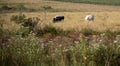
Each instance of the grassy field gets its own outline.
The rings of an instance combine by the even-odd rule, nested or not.
[[[106,0],[104,0],[104,3],[111,4],[109,5],[97,5],[96,1],[103,4],[102,0],[99,1],[95,0],[95,4],[89,4],[64,2],[56,1],[30,0],[0,0],[0,66],[53,66],[119,66],[120,64],[120,6],[109,6],[112,5],[119,5],[115,3],[118,1],[119,0],[114,0],[115,4],[112,0],[109,2]],[[54,16],[58,16],[56,15],[61,15],[65,16],[65,20],[57,23],[53,23],[52,21]],[[91,14],[92,14],[96,17],[95,18],[94,22],[86,22],[84,19],[86,15]],[[77,3],[78,0],[68,0],[70,1],[76,1]],[[31,20],[34,16],[35,20]],[[84,2],[89,1],[89,0],[83,0],[86,1]],[[90,0],[92,2],[94,0]]]
[[[21,2],[21,4],[18,4],[17,1],[12,1],[11,2],[7,1],[2,1],[0,6],[6,5],[10,7],[10,6],[14,8],[13,10],[4,10],[2,11],[1,9],[1,17],[5,18],[8,17],[8,20],[7,21],[9,21],[11,16],[15,14],[19,14],[17,13],[6,13],[9,12],[20,12],[21,9],[23,9],[22,12],[28,17],[39,17],[39,18],[47,23],[52,24],[52,25],[60,27],[66,30],[67,29],[72,29],[81,30],[81,29],[89,26],[91,28],[95,30],[99,30],[100,31],[110,29],[113,31],[114,30],[118,30],[120,27],[119,28],[120,23],[118,22],[120,22],[119,18],[120,18],[119,12],[120,10],[120,6],[116,6],[100,5],[87,4],[71,3],[64,2],[48,1],[44,1],[38,0],[34,2],[36,2],[35,4],[32,0],[30,1],[34,3],[31,3],[26,0],[26,2],[22,1],[18,1],[19,2]],[[57,24],[53,24],[52,22],[52,18],[57,15],[63,15],[65,16],[65,20],[64,21]],[[88,25],[87,21],[86,23],[84,19],[87,14],[94,14],[95,16],[95,21],[93,23],[89,23]],[[46,18],[45,20],[45,9],[44,11],[43,7],[47,7],[46,6],[51,8],[47,10],[46,9],[47,13]],[[33,11],[33,12],[31,11],[32,9]],[[10,3],[7,3],[8,2]],[[20,9],[17,9],[18,8]]]
[[[27,8],[30,9],[34,9],[38,11],[43,11],[43,8],[42,7],[46,6],[50,6],[52,9],[47,11],[52,11],[53,10],[53,12],[95,12],[98,11],[96,12],[103,11],[101,12],[106,11],[120,11],[120,6],[115,6],[101,5],[86,4],[80,3],[81,4],[77,3],[71,3],[63,2],[49,1],[42,1],[35,3],[28,3],[30,2],[27,3],[23,1],[22,2],[21,4]],[[6,2],[2,2],[0,3],[0,7],[4,6],[2,5],[6,5],[16,8],[14,7],[19,7],[20,3],[15,3],[15,1],[12,1],[7,3],[7,0]],[[15,10],[11,11],[14,12],[14,11]],[[26,1],[28,0],[24,0]]]
[[[110,29],[112,31],[116,31],[120,29],[120,19],[119,21],[120,16],[119,14],[120,12],[59,12],[55,13],[47,12],[46,17],[45,19],[45,13],[43,12],[39,13],[39,12],[34,13],[35,12],[31,13],[22,13],[24,14],[28,17],[37,17],[41,19],[44,26],[44,24],[49,24],[62,28],[66,30],[68,29],[69,30],[71,29],[82,30],[80,29],[88,27],[94,30],[102,31]],[[55,16],[57,15],[63,15],[65,16],[65,20],[61,22],[57,23],[53,23],[52,21],[54,16]],[[4,17],[6,22],[8,21],[9,22],[12,24],[10,21],[10,17],[13,15],[18,14],[20,13],[8,13],[4,14],[1,14],[1,16],[4,20]],[[95,15],[95,19],[94,22],[86,22],[84,19],[87,14],[93,14]],[[6,19],[7,17],[7,20]],[[8,26],[9,28],[9,25]]]
[[[120,5],[120,1],[118,0],[55,0],[53,1],[58,1],[71,2],[79,3],[83,3],[96,4],[109,5]]]

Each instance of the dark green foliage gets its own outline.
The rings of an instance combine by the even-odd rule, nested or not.
[[[30,18],[26,19],[26,20],[22,25],[22,26],[27,27],[29,27],[34,28],[38,23],[40,19],[37,17],[33,18]]]
[[[12,8],[6,5],[3,5],[1,8],[1,10],[11,10]]]
[[[101,33],[90,28],[85,28],[81,30],[81,33],[85,35],[85,36],[92,35],[100,34]]]
[[[104,32],[107,36],[111,36],[120,35],[120,30],[114,31],[110,31],[109,29]]]
[[[0,11],[1,13],[14,12],[32,12],[40,10],[39,9],[29,8],[25,7],[24,4],[16,4],[13,6],[14,5],[4,4],[0,7]]]
[[[120,3],[120,0],[53,0],[56,1],[60,1],[71,2],[80,3],[84,3],[97,4],[110,5],[118,5],[119,7]]]
[[[3,20],[0,20],[0,37],[2,37],[3,33]]]
[[[100,66],[106,65],[109,66],[119,66],[120,62],[119,63],[120,57],[120,49],[119,51],[120,48],[117,48],[117,47],[116,43],[115,45],[105,45],[103,43],[95,53],[94,58],[94,60],[96,63],[97,64]],[[99,59],[96,59],[97,58]]]
[[[20,15],[14,15],[11,17],[11,21],[13,21],[18,24],[20,24],[21,28],[16,32],[15,33],[15,34],[20,35],[24,36],[22,37],[29,36],[27,35],[31,33],[29,32],[32,32],[37,33],[35,32],[34,31],[34,30],[39,20],[39,18],[37,18],[37,17],[33,19],[34,18],[25,18],[27,17],[23,14],[18,14]]]
[[[29,35],[30,33],[31,31],[32,33],[32,29],[29,27],[22,27],[14,34],[18,35],[22,35],[22,37],[25,37]]]
[[[49,26],[51,25],[46,25],[45,27],[39,30],[38,31],[37,35],[40,36],[44,35],[45,34],[49,33],[53,35],[60,35],[64,34],[64,31],[61,29],[57,27]]]
[[[97,43],[97,47],[95,42],[95,44],[86,45],[87,43],[86,39],[80,39],[80,43],[78,44],[67,44],[69,45],[49,43],[45,44],[40,40],[41,38],[35,36],[35,35],[31,33],[27,35],[29,36],[24,37],[20,34],[13,36],[9,40],[9,44],[8,42],[7,46],[2,46],[4,47],[0,48],[0,66],[34,66],[63,66],[61,65],[68,66],[106,66],[119,66],[120,62],[120,44],[119,42],[115,43],[107,43],[107,41],[103,39],[107,37],[105,36],[104,35],[100,42]],[[45,31],[54,31],[53,28],[51,28],[48,30],[48,27]],[[21,30],[20,32],[22,32]],[[24,33],[24,30],[23,31]]]
[[[29,65],[30,66],[34,65],[34,62],[37,62],[37,57],[39,56],[34,56],[38,54],[40,55],[41,51],[41,46],[37,44],[37,38],[33,38],[33,36],[25,37],[27,38],[22,38],[22,36],[20,35],[19,35],[12,37],[10,40],[9,45],[8,43],[7,47],[3,46],[4,47],[0,48],[0,66],[9,66],[7,65],[12,66],[25,66]],[[39,53],[37,53],[37,47],[39,47]]]

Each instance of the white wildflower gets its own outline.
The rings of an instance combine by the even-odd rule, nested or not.
[[[113,43],[117,43],[117,39],[116,41],[115,39]]]

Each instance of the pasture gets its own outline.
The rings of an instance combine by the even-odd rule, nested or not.
[[[120,6],[111,6],[114,5],[119,5],[119,1],[117,0],[99,0],[101,1],[95,0],[84,0],[85,3],[81,3],[83,0],[69,0],[69,1],[70,2],[60,2],[61,0],[57,1],[45,0],[0,0],[0,66],[53,66],[119,66],[120,64]],[[91,14],[95,15],[94,16],[94,20],[93,22],[85,21],[85,16]],[[64,20],[62,20],[56,23],[53,23],[53,18],[56,16],[64,16]],[[84,4],[86,3],[92,3],[90,4]],[[107,5],[101,5],[103,4],[109,4]],[[72,3],[74,2],[72,1],[76,2],[78,3]],[[66,1],[68,1],[68,0],[63,0]]]
[[[17,16],[22,8],[23,8],[22,12],[28,17],[37,17],[41,19],[43,23],[42,26],[44,26],[46,24],[52,24],[54,26],[60,27],[61,28],[65,30],[70,29],[80,30],[87,27],[88,28],[90,27],[91,29],[100,31],[109,30],[114,31],[119,30],[120,20],[119,21],[120,15],[119,16],[120,12],[120,6],[101,5],[88,4],[78,3],[63,2],[51,1],[44,1],[40,0],[34,1],[33,0],[27,1],[28,0],[20,1],[16,1],[12,0],[8,1],[4,0],[1,0],[0,5],[1,8],[3,6],[1,5],[6,5],[10,7],[12,7],[15,9],[11,10],[4,11],[3,9],[3,11],[1,10],[0,16],[3,18],[8,18],[4,20],[9,23],[9,21],[11,25],[12,23],[10,21],[10,17],[16,14]],[[51,23],[53,22],[52,21],[55,15],[56,16],[62,15],[65,16],[65,20],[56,24]],[[91,14],[95,15],[95,20],[92,24],[92,22],[88,23],[90,22],[85,22],[85,20],[84,20],[86,15],[89,15],[87,14]],[[44,6],[45,8],[46,6],[50,8],[48,10],[44,10]],[[18,8],[20,9],[17,9]]]
[[[75,29],[76,30],[80,30],[84,28],[90,28],[94,30],[101,31],[107,30],[116,31],[120,29],[120,18],[119,20],[120,16],[119,14],[120,12],[57,12],[55,13],[51,12],[47,12],[46,14],[43,12],[39,12],[41,13],[37,12],[29,13],[23,12],[23,14],[24,14],[28,17],[36,17],[40,18],[41,21],[38,22],[42,23],[42,25],[38,25],[42,27],[43,26],[46,24],[50,24],[54,26],[59,27],[65,30]],[[1,14],[1,17],[6,19],[4,20],[7,21],[11,23],[12,24],[10,21],[10,18],[11,16],[16,14],[17,15],[20,13],[8,13],[4,14]],[[54,16],[58,16],[56,15],[61,15],[65,16],[65,17],[64,21],[59,22],[57,23],[53,23],[53,20]],[[89,14],[94,14],[95,18],[94,22],[89,22],[85,21],[85,16]],[[8,26],[9,28],[9,25]]]
[[[120,1],[118,0],[53,0],[55,1],[59,1],[70,2],[79,3],[83,3],[96,4],[109,5],[120,5]]]

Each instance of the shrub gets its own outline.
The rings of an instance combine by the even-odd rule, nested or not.
[[[50,6],[44,6],[42,8],[45,10],[47,10],[54,9]]]
[[[0,20],[0,37],[2,37],[3,33],[3,22],[4,21]]]
[[[54,27],[50,25],[46,25],[43,29],[42,27],[40,30],[39,29],[37,35],[40,36],[44,35],[42,34],[51,33],[53,35],[62,35],[64,32],[62,29]]]
[[[108,29],[108,31],[107,29],[104,33],[108,36],[112,36],[119,35],[120,34],[120,30],[114,31],[112,31]]]
[[[25,37],[29,35],[30,33],[31,31],[32,33],[32,29],[28,27],[22,27],[14,33],[17,35],[22,35],[22,37]]]
[[[20,24],[24,22],[25,22],[26,18],[25,20],[26,16],[24,14],[21,14],[17,15],[13,15],[10,20],[16,22],[14,23]]]
[[[101,66],[105,65],[108,66],[118,66],[120,64],[119,60],[120,60],[119,56],[120,58],[120,52],[118,48],[120,48],[118,46],[120,45],[117,44],[113,45],[115,44],[105,46],[104,44],[102,45],[100,45],[99,49],[97,49],[94,55],[94,60],[96,63],[97,64]],[[96,58],[97,58],[97,59],[96,60]]]
[[[8,10],[12,9],[12,8],[6,5],[4,5],[0,8],[3,10]]]
[[[16,8],[17,8],[18,11],[23,11],[27,9],[23,4],[18,4]]]
[[[6,46],[8,47],[3,46],[5,47],[0,48],[0,66],[9,66],[7,65],[12,66],[28,66],[26,65],[30,66],[34,65],[34,62],[38,62],[40,60],[36,58],[40,57],[42,56],[40,56],[42,52],[41,53],[42,48],[41,50],[41,44],[38,44],[38,40],[36,39],[39,39],[33,36],[35,35],[30,34],[32,35],[27,36],[29,37],[24,38],[20,35],[17,35],[13,37],[8,41],[10,41],[8,45]]]
[[[99,34],[101,33],[93,30],[94,29],[88,28],[84,28],[81,30],[81,34],[82,32],[85,36],[97,34]]]
[[[26,37],[22,37],[22,35],[16,35],[12,37],[11,38],[8,45],[1,48],[0,49],[0,66],[34,66],[34,65],[37,66],[71,66],[71,65],[74,66],[119,66],[120,62],[120,44],[118,43],[110,44],[112,43],[102,42],[96,44],[99,45],[94,47],[94,44],[86,45],[87,42],[86,39],[81,39],[79,44],[68,44],[64,43],[67,45],[61,44],[59,44],[55,43],[55,44],[52,42],[44,44],[39,37],[37,37],[32,33],[31,33]]]

